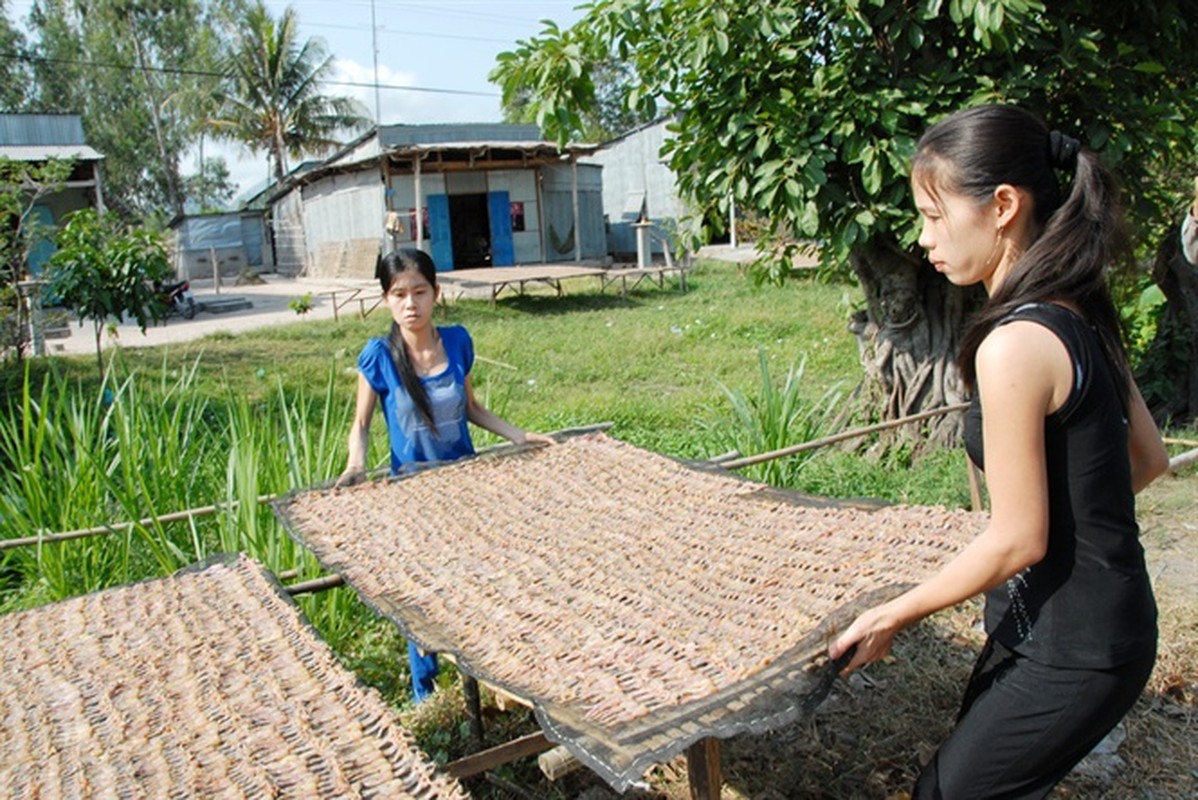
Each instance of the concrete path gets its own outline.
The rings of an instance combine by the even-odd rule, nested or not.
[[[338,315],[355,315],[359,313],[360,301],[364,301],[368,310],[379,297],[378,284],[372,280],[320,280],[288,278],[265,273],[262,284],[236,286],[226,279],[218,292],[210,280],[191,280],[191,288],[201,309],[192,320],[173,315],[156,325],[149,325],[143,335],[135,321],[129,320],[117,326],[115,339],[107,330],[102,335],[102,347],[106,348],[117,342],[123,347],[153,346],[193,340],[217,332],[239,333],[253,329],[334,317],[334,300],[339,307]],[[93,324],[71,321],[69,337],[47,339],[48,354],[94,354]],[[250,303],[248,308],[220,313],[203,310],[203,304],[226,302],[234,298],[242,298]],[[311,310],[302,316],[288,305],[306,294],[310,294]]]

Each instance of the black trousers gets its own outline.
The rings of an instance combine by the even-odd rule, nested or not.
[[[1046,666],[1012,652],[990,639],[982,650],[968,685],[956,726],[918,778],[912,800],[1020,800],[1043,797],[1114,728],[1139,697],[1151,673],[1156,653],[1110,670],[1074,669]]]

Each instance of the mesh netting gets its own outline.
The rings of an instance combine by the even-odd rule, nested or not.
[[[868,605],[894,595],[944,565],[983,525],[980,515],[927,507],[854,508],[782,491],[644,451],[598,433],[558,445],[463,461],[400,478],[343,489],[309,490],[275,502],[275,510],[292,534],[423,648],[453,653],[464,671],[527,700],[547,733],[621,791],[647,769],[704,737],[765,730],[791,721],[818,703],[834,675],[823,657],[831,631]]]
[[[377,694],[356,683],[261,567],[245,558],[232,558],[172,577],[108,590],[0,618],[0,785],[7,796],[49,798],[119,797],[126,798],[213,797],[466,798],[457,782],[435,772]]]

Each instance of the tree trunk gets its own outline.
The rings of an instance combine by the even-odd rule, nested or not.
[[[1185,260],[1179,245],[1179,230],[1175,225],[1159,249],[1153,266],[1152,277],[1166,298],[1167,302],[1154,339],[1140,365],[1139,383],[1155,419],[1160,423],[1183,424],[1198,417],[1198,267]]]
[[[104,379],[104,371],[101,348],[101,341],[102,327],[101,323],[97,322],[94,325],[94,337],[96,349],[98,372],[102,384]]]
[[[167,202],[173,214],[179,217],[183,212],[183,199],[180,190],[179,169],[177,155],[168,149],[163,128],[162,115],[165,102],[159,100],[157,88],[152,77],[153,73],[147,68],[139,32],[131,9],[128,14],[129,30],[134,46],[138,64],[146,87],[148,102],[156,146],[166,182]]]
[[[865,374],[866,401],[874,405],[883,421],[968,400],[955,359],[965,316],[978,297],[974,290],[955,287],[922,260],[899,251],[894,244],[876,240],[852,250],[850,263],[864,290],[867,309],[857,314],[849,328],[857,335],[860,355]],[[953,414],[928,421],[925,435],[917,429],[899,429],[897,435],[910,437],[914,432],[936,445],[957,446],[963,430],[963,414]]]

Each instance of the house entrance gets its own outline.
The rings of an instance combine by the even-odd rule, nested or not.
[[[448,199],[454,267],[460,269],[486,267],[492,266],[491,226],[489,218],[487,197],[485,193],[472,194],[450,195]]]

